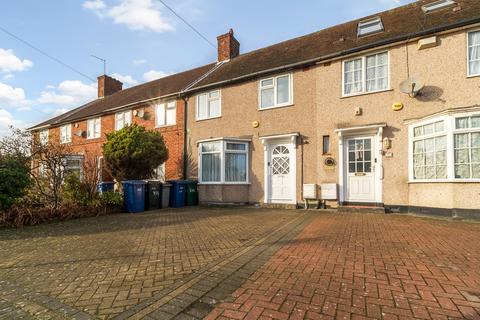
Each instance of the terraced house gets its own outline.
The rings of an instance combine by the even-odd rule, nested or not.
[[[178,116],[187,119],[177,125],[178,135],[186,139],[177,140],[188,166],[185,175],[199,179],[201,203],[241,203],[296,206],[311,196],[303,193],[305,185],[323,186],[331,205],[365,205],[383,207],[389,211],[437,213],[447,215],[479,215],[480,199],[480,2],[475,0],[422,0],[411,4],[333,27],[245,54],[240,54],[240,46],[232,31],[218,38],[218,58],[216,63],[185,73],[193,77],[168,92],[187,112]],[[162,86],[169,86],[176,76],[126,90],[141,94],[146,87],[166,95]],[[73,121],[68,116],[53,121],[58,125]]]

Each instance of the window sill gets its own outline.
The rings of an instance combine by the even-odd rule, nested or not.
[[[467,75],[467,79],[474,78],[479,78],[480,76],[480,74],[476,74],[474,75]]]
[[[158,125],[154,127],[157,129],[162,129],[167,128],[174,127],[178,124],[174,123],[176,124],[174,124],[160,125],[159,127]]]
[[[216,116],[218,117],[211,117],[209,118],[197,119],[197,117],[195,121],[197,122],[210,120],[214,119],[218,119],[222,117],[220,116]]]
[[[281,108],[285,108],[289,107],[294,106],[294,103],[286,103],[288,104],[283,104],[270,107],[264,108],[260,108],[259,106],[258,111],[266,111],[268,110]]]
[[[85,139],[90,141],[93,140],[97,140],[101,138],[102,137],[92,137],[88,138],[88,137]]]
[[[468,183],[480,183],[480,179],[466,179],[444,180],[446,179],[439,180],[435,180],[431,179],[433,180],[427,180],[409,181],[406,183],[411,184],[428,184],[435,183],[433,184],[448,183],[459,183],[463,184]]]
[[[220,186],[225,185],[229,186],[240,185],[249,185],[252,183],[246,182],[211,182],[199,182],[198,185],[213,185]]]
[[[389,88],[389,89],[374,91],[370,92],[366,92],[356,93],[347,95],[341,94],[343,95],[339,98],[343,99],[353,97],[369,95],[386,92],[392,91],[394,90],[393,88]]]

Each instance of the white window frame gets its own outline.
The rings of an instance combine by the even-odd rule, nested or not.
[[[372,94],[381,92],[390,91],[391,89],[391,83],[390,79],[391,75],[390,68],[391,64],[390,63],[390,51],[381,51],[379,52],[375,52],[356,57],[342,61],[342,81],[341,85],[342,89],[342,97],[348,97],[368,94]],[[366,77],[367,77],[366,69],[367,69],[366,65],[367,57],[375,55],[384,54],[385,52],[387,55],[387,84],[386,89],[383,89],[371,91],[367,91],[367,81]],[[362,91],[349,94],[345,93],[345,64],[352,61],[362,59]]]
[[[422,11],[426,14],[438,11],[439,10],[446,8],[455,4],[457,3],[453,0],[439,0],[422,6]]]
[[[222,116],[222,96],[220,88],[219,89],[213,90],[199,94],[196,97],[196,121],[200,121],[205,120],[219,118]],[[210,101],[216,100],[209,97],[212,92],[218,92],[219,110],[219,115],[217,116],[209,116],[210,112]],[[204,95],[208,96],[207,97],[207,116],[201,118],[199,115],[199,105],[200,107],[199,101],[201,96],[203,96]]]
[[[155,120],[156,126],[157,128],[164,127],[172,126],[176,125],[177,114],[177,105],[176,100],[171,100],[173,101],[164,102],[157,104],[155,108],[155,114],[156,112]],[[167,115],[169,110],[174,110],[174,115],[173,122],[169,123],[168,124],[168,119]],[[162,118],[164,123],[160,123],[159,118],[160,120],[160,115]]]
[[[97,139],[101,137],[101,117],[96,117],[98,118],[92,118],[87,120],[87,139]],[[92,126],[92,128],[89,127]],[[97,130],[98,128],[98,132]]]
[[[480,116],[480,111],[468,112],[437,116],[426,120],[424,120],[409,124],[408,133],[409,138],[408,141],[408,157],[409,179],[409,183],[443,183],[447,182],[470,183],[475,183],[480,182],[480,179],[476,178],[455,178],[455,165],[454,142],[454,135],[457,133],[463,133],[480,132],[480,128],[456,129],[455,120],[458,118]],[[446,147],[447,149],[447,179],[414,179],[413,147],[413,143],[415,139],[414,134],[414,128],[420,126],[430,124],[444,120],[445,128],[444,127],[447,143]],[[424,139],[428,136],[422,136],[417,139]]]
[[[48,144],[49,140],[49,131],[48,129],[44,129],[39,131],[39,141],[40,145],[44,145]]]
[[[258,110],[265,110],[283,107],[289,106],[293,105],[293,73],[288,73],[272,77],[266,78],[261,79],[258,84]],[[289,101],[282,103],[278,103],[277,99],[278,99],[277,87],[278,87],[277,83],[279,78],[286,77],[284,76],[289,76]],[[273,89],[274,95],[274,105],[269,107],[262,107],[262,89]],[[273,84],[269,86],[262,87],[262,81],[273,80]]]
[[[470,69],[470,42],[469,37],[470,39],[470,34],[475,33],[480,33],[480,29],[475,29],[477,30],[474,30],[467,32],[467,50],[466,54],[467,58],[467,77],[471,78],[472,77],[478,77],[480,76],[480,72],[478,73],[472,73]]]
[[[362,21],[359,22],[357,28],[357,36],[360,37],[367,37],[365,36],[376,34],[384,31],[384,26],[381,17],[376,17],[374,18]],[[362,33],[361,34],[362,27],[369,26],[371,25],[379,25],[380,29],[368,32]]]
[[[83,179],[83,168],[84,162],[85,160],[83,155],[78,155],[72,154],[74,155],[68,155],[64,157],[64,168],[67,172],[69,168],[78,169],[79,171],[79,178],[82,179]],[[77,166],[69,167],[68,168],[67,163],[69,160],[75,161],[79,161],[79,165]]]
[[[249,173],[250,165],[249,161],[250,155],[249,156],[250,148],[250,141],[243,140],[227,139],[220,139],[216,140],[211,140],[200,142],[198,144],[198,175],[200,184],[211,185],[241,185],[250,184]],[[225,153],[237,153],[246,154],[246,181],[226,181],[225,178]],[[202,178],[202,155],[211,153],[220,153],[220,181],[208,181],[204,182]],[[216,143],[220,142],[220,151],[210,152],[202,152],[202,144],[211,143]],[[227,150],[227,143],[241,144],[245,145],[245,150]]]
[[[62,144],[71,143],[72,141],[72,125],[70,124],[65,125],[60,127],[60,143]]]
[[[132,123],[132,111],[130,110],[125,110],[127,111],[122,111],[115,113],[115,129],[116,131],[120,130],[128,125],[131,125]],[[122,121],[123,123],[121,128],[120,129],[117,123],[117,117],[120,117],[118,116],[122,116]],[[129,114],[129,122],[127,123],[125,115],[128,114]]]

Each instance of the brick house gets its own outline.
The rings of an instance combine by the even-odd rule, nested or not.
[[[40,139],[58,139],[63,143],[69,143],[74,154],[68,156],[75,161],[69,162],[79,167],[83,157],[88,153],[102,159],[102,146],[106,139],[107,133],[120,129],[126,125],[134,123],[159,131],[163,136],[169,152],[169,158],[163,166],[158,170],[158,179],[178,179],[183,177],[184,128],[185,100],[179,96],[179,93],[212,68],[215,64],[204,66],[169,76],[133,87],[122,90],[122,82],[105,75],[98,77],[98,99],[30,128],[31,131],[40,135]],[[111,178],[107,176],[103,176],[104,181]],[[73,171],[77,168],[69,168]]]
[[[268,47],[240,55],[232,31],[226,35],[219,52],[225,58],[219,67],[189,89],[188,128],[188,146],[200,180],[200,199],[202,203],[251,203],[295,206],[304,202],[302,185],[332,183],[337,185],[337,199],[332,205],[363,205],[385,207],[388,211],[437,213],[447,215],[480,215],[480,97],[480,2],[475,0],[418,1],[418,2],[336,26]]]
[[[87,120],[100,113],[102,125],[110,116],[110,130],[114,128],[114,114],[121,110],[140,110],[175,97],[178,118],[187,121],[177,123],[167,139],[167,146],[178,151],[167,164],[167,178],[173,178],[180,168],[174,159],[187,158],[185,173],[189,178],[198,178],[201,203],[224,203],[296,206],[304,202],[303,185],[335,185],[336,198],[330,205],[363,205],[383,207],[388,211],[438,213],[446,215],[480,215],[480,99],[478,93],[480,85],[480,2],[476,0],[422,0],[411,4],[332,27],[307,35],[243,54],[232,30],[218,37],[218,58],[216,63],[115,93],[36,127],[57,130],[60,125],[69,124],[87,130]],[[73,144],[88,143],[88,139],[73,138]],[[155,127],[155,122],[133,118],[134,120]]]

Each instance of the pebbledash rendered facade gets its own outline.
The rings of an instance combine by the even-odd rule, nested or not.
[[[162,131],[169,127],[158,126],[158,113],[164,114],[170,100],[176,102],[177,121],[171,138],[166,138],[168,148],[179,150],[167,163],[167,179],[185,177],[198,179],[200,202],[204,204],[252,204],[298,206],[304,202],[303,185],[336,184],[337,199],[329,205],[363,205],[384,207],[387,211],[429,213],[480,218],[480,0],[428,0],[415,3],[336,26],[245,54],[239,54],[240,45],[231,32],[218,37],[218,62],[213,64],[114,93],[100,100],[103,108],[85,106],[35,127],[31,130],[54,130],[63,125],[87,125],[86,121],[96,115],[101,118],[101,136],[115,127],[104,128],[103,123],[122,111],[148,107],[153,120],[131,116],[131,120]],[[71,141],[80,154],[87,140]],[[144,89],[149,88],[149,95],[144,96]]]

